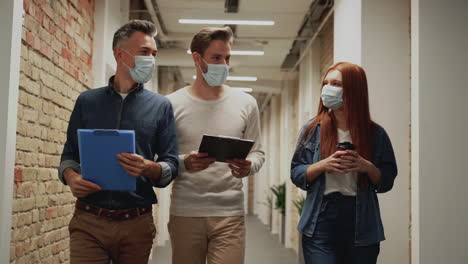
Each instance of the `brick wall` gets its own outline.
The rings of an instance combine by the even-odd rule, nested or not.
[[[58,180],[57,172],[69,117],[75,101],[80,92],[92,88],[91,63],[92,59],[92,40],[94,24],[94,0],[24,0],[25,14],[22,35],[20,85],[19,92],[17,143],[14,194],[12,218],[12,231],[10,255],[11,263],[68,263],[69,244],[67,227],[73,211],[74,198],[68,188]]]

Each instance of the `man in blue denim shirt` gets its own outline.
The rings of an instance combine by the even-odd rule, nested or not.
[[[69,185],[74,196],[78,198],[75,213],[69,225],[70,237],[70,263],[108,263],[110,259],[117,263],[147,263],[153,240],[156,232],[151,212],[152,205],[158,202],[152,187],[167,187],[178,173],[178,155],[174,119],[171,103],[165,97],[144,89],[143,84],[150,79],[155,68],[154,57],[157,51],[154,36],[156,32],[154,25],[148,21],[133,20],[121,27],[114,35],[113,46],[114,55],[117,62],[116,75],[110,78],[108,86],[83,92],[78,98],[71,116],[67,133],[67,138],[62,155],[59,176],[62,182]],[[136,138],[136,154],[122,153],[118,155],[119,163],[129,174],[137,178],[135,192],[101,190],[100,186],[83,179],[80,174],[80,163],[76,129],[111,129],[134,130]]]

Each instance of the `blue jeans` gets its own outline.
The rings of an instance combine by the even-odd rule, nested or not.
[[[339,193],[332,193],[325,196],[323,200],[315,231],[312,237],[302,235],[302,241],[305,263],[310,264],[375,264],[380,250],[380,243],[367,246],[355,246],[355,217],[356,205],[355,197],[349,196],[344,196]]]

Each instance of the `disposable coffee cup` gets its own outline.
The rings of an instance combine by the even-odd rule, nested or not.
[[[352,150],[356,150],[356,146],[350,142],[341,142],[343,143],[338,143],[336,146],[336,151],[341,151]],[[344,154],[347,155],[351,155],[349,154]]]

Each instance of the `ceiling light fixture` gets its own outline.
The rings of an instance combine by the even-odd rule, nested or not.
[[[231,50],[231,55],[247,55],[258,56],[262,56],[266,53],[263,51],[239,51],[241,50],[234,51],[236,50]],[[187,54],[192,54],[190,50],[187,50]]]
[[[226,25],[250,25],[267,26],[271,26],[275,24],[275,22],[273,21],[263,21],[243,20],[215,20],[195,19],[179,19],[179,23],[184,24],[205,24]]]
[[[257,81],[257,77],[238,76],[229,76],[228,75],[227,80],[236,81]]]
[[[242,87],[231,87],[231,88],[240,90],[244,92],[249,93],[253,91],[253,90],[252,88]]]
[[[257,77],[241,76],[229,76],[228,75],[227,80],[236,81],[257,81],[258,78]],[[196,79],[196,75],[193,75],[193,79]]]

